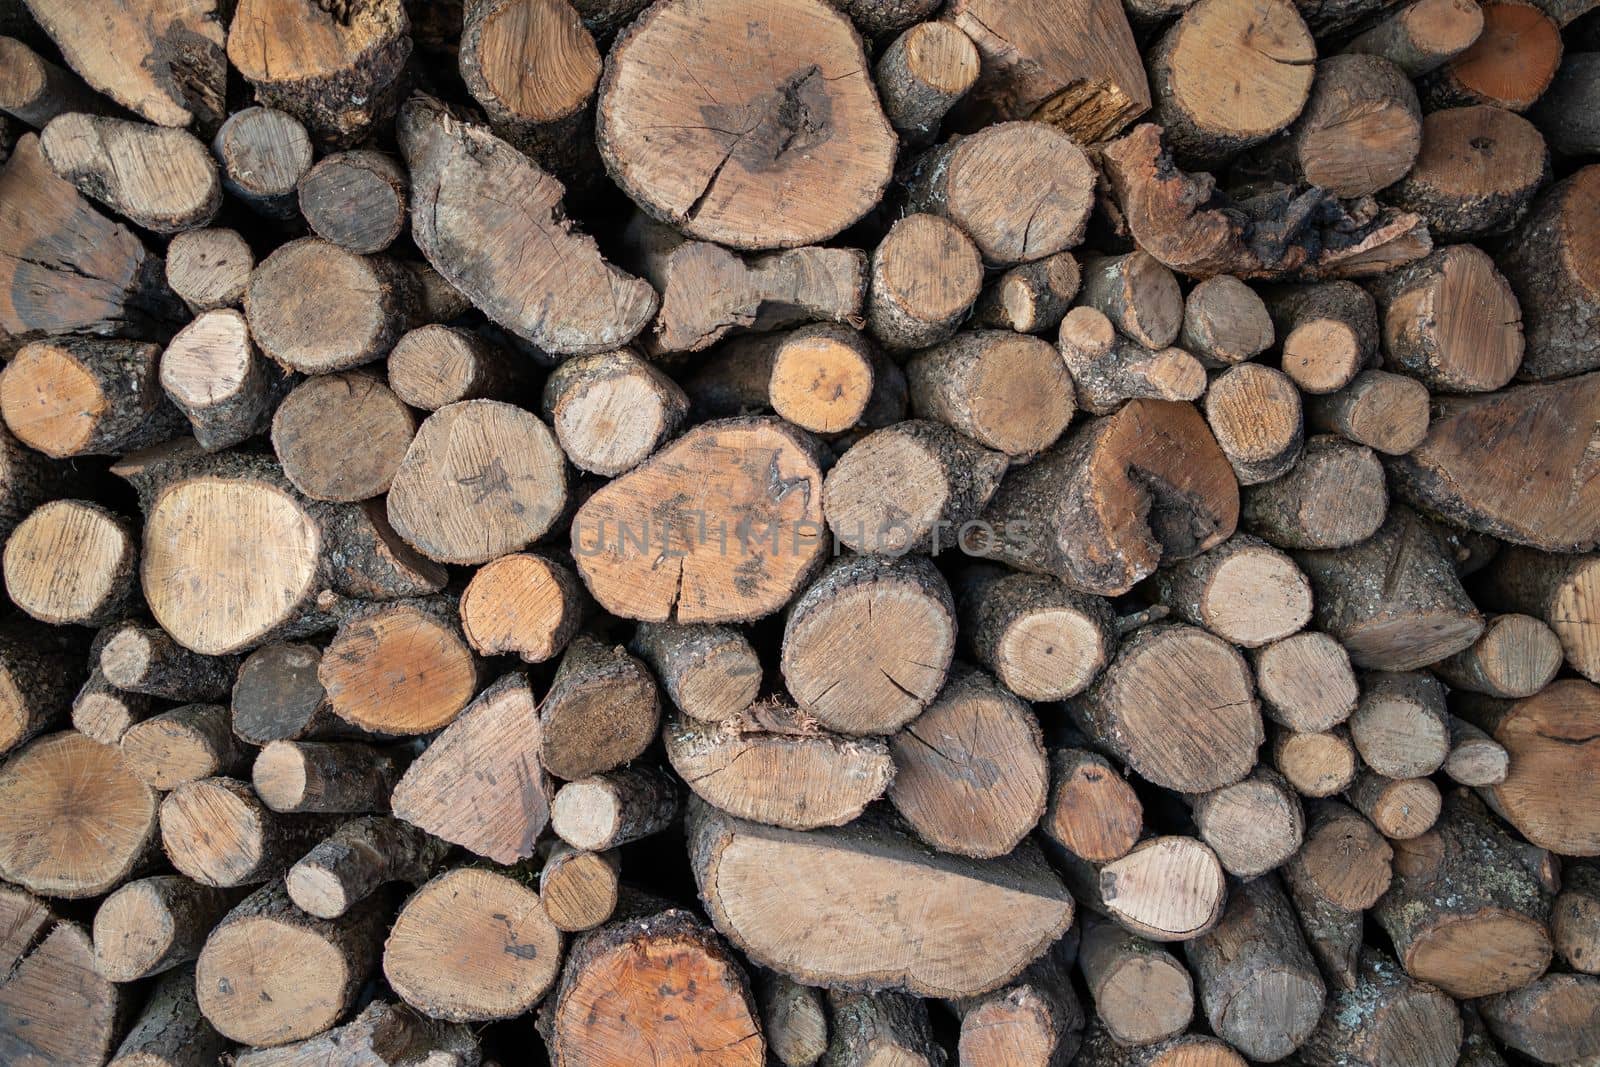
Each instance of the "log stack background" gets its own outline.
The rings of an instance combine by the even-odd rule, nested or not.
[[[1582,0],[636,0],[12,0],[0,4],[0,574],[0,1064],[148,1067],[353,1065],[1183,1067],[1282,1062],[1317,1067],[1600,1065],[1600,20]]]

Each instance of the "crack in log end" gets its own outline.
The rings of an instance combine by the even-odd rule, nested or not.
[[[832,135],[832,102],[819,66],[813,64],[786,79],[777,89],[740,105],[706,104],[699,109],[707,129],[732,134],[733,139],[707,178],[699,194],[683,214],[685,219],[694,220],[710,200],[728,164],[737,158],[738,167],[748,174],[768,173],[782,168],[791,154],[805,152],[829,140]]]

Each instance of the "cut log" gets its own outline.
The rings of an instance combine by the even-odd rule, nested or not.
[[[75,494],[80,491],[81,480],[71,464],[50,459],[22,443],[4,426],[0,424],[0,536],[8,537],[29,514],[52,499]]]
[[[313,165],[313,147],[305,125],[293,114],[267,107],[250,107],[234,113],[223,123],[211,146],[221,164],[224,187],[254,211],[277,224],[291,224],[299,219],[297,185]]]
[[[881,796],[896,772],[887,742],[880,738],[845,738],[822,731],[795,708],[775,703],[752,706],[746,713],[714,725],[687,718],[670,721],[663,732],[663,743],[673,768],[695,794],[713,806],[744,819],[799,830],[842,825],[857,817],[869,803]]]
[[[1395,844],[1394,882],[1373,913],[1393,940],[1398,957],[1411,977],[1431,984],[1460,999],[1482,997],[1521,988],[1544,972],[1552,958],[1552,946],[1546,927],[1551,902],[1513,852],[1513,843],[1472,797],[1459,792],[1449,797],[1439,821],[1428,834]]]
[[[1264,712],[1269,719],[1293,731],[1312,733],[1328,730],[1347,720],[1355,709],[1359,691],[1347,652],[1339,642],[1323,633],[1307,632],[1291,635],[1252,651],[1251,658]]]
[[[54,458],[126,452],[176,437],[184,419],[161,392],[158,376],[159,345],[82,337],[66,337],[24,345],[0,374],[0,413],[10,431],[23,443]]]
[[[745,8],[728,1],[706,7],[675,2],[644,14],[613,48],[600,89],[596,131],[600,152],[613,179],[644,209],[693,237],[745,249],[791,247],[826,240],[858,219],[878,200],[890,176],[896,139],[880,108],[860,41],[846,19],[820,0],[785,0],[756,19],[763,31],[747,32]],[[729,42],[726,50],[713,54],[697,45],[712,38]]]
[[[1124,856],[1136,845],[1143,828],[1143,809],[1140,800],[1120,773],[1102,756],[1079,749],[1059,749],[1050,754],[1051,783],[1048,806],[1040,828],[1048,838],[1082,860],[1092,863],[1108,863]]]
[[[745,823],[693,801],[689,810],[690,855],[701,897],[715,925],[754,960],[806,983],[908,991],[921,996],[972,996],[1000,987],[1046,950],[1071,924],[1073,901],[1036,849],[1025,843],[1007,857],[984,862],[934,854],[882,821],[868,816],[842,829],[799,832]],[[912,920],[925,934],[908,940],[896,932]]]
[[[379,496],[389,490],[417,432],[416,416],[375,374],[363,371],[313,375],[291,390],[278,406],[271,422],[271,441],[286,476],[302,494],[316,500],[355,502]]]
[[[851,0],[827,0],[836,8],[848,15],[864,37],[876,40],[908,30],[915,24],[934,17],[940,5],[936,0]],[[583,0],[590,4],[601,0]]]
[[[1349,722],[1350,735],[1366,766],[1389,778],[1420,778],[1438,770],[1451,749],[1444,686],[1427,673],[1372,673],[1363,676],[1363,694]]]
[[[428,210],[413,212],[412,238],[437,272],[491,319],[552,354],[579,354],[614,350],[635,337],[653,317],[659,301],[648,283],[622,272],[605,260],[593,240],[574,230],[560,205],[564,187],[516,150],[483,128],[458,121],[437,101],[425,97],[411,100],[402,110],[396,131],[410,171],[413,203]],[[533,263],[517,251],[528,245],[548,246],[553,253]],[[522,190],[514,203],[498,195],[507,187]]]
[[[1351,198],[1373,194],[1404,177],[1414,164],[1420,147],[1422,117],[1416,94],[1406,74],[1388,59],[1372,55],[1334,55],[1318,60],[1310,97],[1284,139],[1258,153],[1265,171],[1323,188],[1340,197]]]
[[[165,235],[208,225],[221,208],[222,190],[218,169],[203,143],[186,131],[84,113],[69,113],[52,120],[40,135],[40,147],[51,168],[80,191],[142,227]]]
[[[785,1067],[813,1067],[829,1049],[829,1022],[825,1001],[825,991],[802,985],[774,972],[763,972],[758,979],[756,991],[764,1033],[771,1052]]]
[[[964,333],[915,357],[905,368],[912,406],[919,417],[941,422],[985,446],[1026,461],[1060,437],[1075,412],[1073,383],[1060,357],[1044,340],[1007,331],[984,330]]]
[[[1363,770],[1347,794],[1350,802],[1376,826],[1379,831],[1392,840],[1403,841],[1420,836],[1433,826],[1439,814],[1442,801],[1438,787],[1428,778],[1391,779]]]
[[[830,1040],[826,1058],[827,1067],[866,1067],[885,1062],[910,1067],[939,1067],[946,1062],[944,1050],[934,1042],[926,1001],[897,992],[863,993],[831,990],[826,994],[830,1012]]]
[[[1355,983],[1349,988],[1330,991],[1328,1007],[1315,1031],[1298,1052],[1299,1060],[1311,1067],[1371,1067],[1402,1062],[1419,1067],[1448,1067],[1455,1063],[1462,1039],[1462,1021],[1456,1005],[1438,989],[1410,980],[1395,962],[1374,949],[1363,950]]]
[[[529,663],[545,662],[560,653],[576,633],[581,620],[585,599],[582,583],[566,564],[536,553],[515,553],[494,559],[477,570],[461,595],[459,610],[463,633],[475,651],[484,656],[513,652]]]
[[[691,430],[640,466],[598,490],[573,516],[571,538],[577,567],[600,606],[622,617],[658,622],[702,623],[740,621],[774,613],[803,586],[823,554],[822,478],[815,444],[809,437],[774,419],[738,419],[704,424]],[[657,566],[657,543],[662,547],[663,566]]]
[[[1010,984],[982,997],[958,1002],[955,1006],[962,1019],[957,1051],[963,1063],[1013,1063],[1035,1067],[1068,1067],[1079,1046],[1085,1021],[1084,1013],[1069,972],[1079,949],[1075,930],[1057,943]]]
[[[293,903],[308,914],[326,919],[336,919],[376,892],[385,883],[399,881],[415,885],[427,880],[447,855],[448,844],[398,820],[379,817],[366,817],[346,823],[301,858],[287,871],[285,887]]]
[[[980,54],[970,38],[959,28],[947,22],[928,21],[914,25],[892,41],[879,56],[875,68],[875,82],[886,116],[904,143],[911,146],[926,145],[936,139],[944,116],[977,81],[981,67]]]
[[[297,187],[298,205],[310,228],[318,236],[359,255],[383,252],[401,234],[408,220],[408,179],[402,166],[390,156],[366,149],[325,156],[302,177]]]
[[[866,418],[875,390],[878,367],[885,366],[873,342],[852,327],[820,322],[786,333],[752,338],[740,345],[740,356],[764,363],[770,361],[771,371],[767,384],[768,402],[774,411],[790,423],[817,434],[830,435],[848,431]]]
[[[384,946],[383,969],[386,980],[402,999],[428,1016],[454,1022],[476,1022],[516,1017],[530,1010],[555,983],[561,964],[562,936],[547,916],[537,893],[512,877],[487,869],[461,868],[445,872],[417,889],[397,914]]]
[[[650,665],[661,685],[678,709],[689,717],[706,722],[724,722],[735,718],[756,700],[762,683],[762,666],[757,653],[742,631],[730,626],[680,625],[668,623],[639,623],[630,648]]]
[[[122,735],[119,746],[129,769],[144,782],[164,792],[188,782],[231,773],[246,763],[246,753],[231,733],[227,708],[213,704],[188,704],[154,716],[132,725]]]
[[[459,401],[475,399],[504,399],[512,393],[519,377],[513,356],[476,335],[460,328],[430,323],[405,333],[397,340],[386,362],[389,386],[406,404],[429,412]]]
[[[1186,299],[1178,343],[1206,366],[1216,368],[1232,366],[1253,358],[1271,347],[1275,338],[1274,325],[1263,299],[1245,283],[1229,275],[1219,275],[1200,282],[1190,292]]]
[[[949,141],[919,159],[909,181],[910,209],[945,216],[969,236],[988,265],[1000,268],[1037,260],[1076,247],[1082,240],[1093,203],[1094,169],[1080,147],[1066,133],[1044,122],[1007,122]],[[1026,197],[1016,197],[1015,190],[1028,190]]]
[[[1081,274],[1077,261],[1071,253],[1064,252],[1010,268],[986,287],[973,307],[972,321],[976,326],[1007,329],[1022,333],[1043,333],[1056,327],[1070,306],[1079,289]]]
[[[200,1067],[220,1060],[230,1044],[199,1012],[192,968],[166,975],[154,985],[131,1029],[118,1047],[109,1067]]]
[[[176,875],[160,875],[128,882],[104,899],[93,919],[94,970],[113,982],[129,982],[172,970],[196,958],[211,930],[243,893],[208,887]]]
[[[204,885],[222,888],[251,885],[279,878],[309,848],[337,825],[326,817],[281,816],[264,807],[246,782],[226,777],[214,777],[186,783],[169,792],[160,805],[162,845],[177,871]]]
[[[0,992],[0,1059],[20,1067],[52,1067],[59,1064],[100,1064],[110,1057],[120,1036],[130,998],[123,990],[95,973],[89,935],[77,922],[56,922],[34,945],[19,947]]]
[[[238,664],[236,658],[203,656],[180,646],[159,628],[125,620],[105,630],[96,638],[99,649],[98,665],[108,682],[124,691],[137,692],[168,700],[191,702],[215,701],[226,697],[232,689]]]
[[[1180,401],[1197,400],[1207,387],[1204,367],[1188,353],[1178,348],[1149,349],[1117,333],[1111,320],[1093,307],[1079,306],[1068,312],[1059,327],[1058,342],[1059,355],[1070,372],[1078,401],[1087,413],[1104,415],[1116,411],[1125,401],[1137,398]]]
[[[1525,615],[1508,614],[1489,617],[1484,632],[1475,644],[1436,666],[1434,671],[1452,687],[1508,699],[1517,699],[1535,694],[1552,680],[1562,664],[1562,648],[1557,632],[1538,619]]]
[[[1285,882],[1303,912],[1307,904],[1357,914],[1374,905],[1388,889],[1391,883],[1394,848],[1359,812],[1336,800],[1321,800],[1308,805],[1304,844],[1282,869]]]
[[[1532,105],[1548,88],[1562,59],[1562,44],[1559,24],[1535,5],[1519,0],[1499,0],[1483,4],[1483,30],[1471,46],[1421,79],[1421,97],[1431,110],[1452,106],[1490,105],[1520,112]]]
[[[974,658],[1016,694],[1028,700],[1063,700],[1084,690],[1110,660],[1118,640],[1114,614],[1104,599],[1074,591],[1055,579],[1041,575],[1018,574],[983,564],[965,570],[956,590],[960,632]]]
[[[1588,975],[1553,974],[1544,976],[1519,990],[1491,998],[1483,1003],[1480,1010],[1490,1032],[1506,1046],[1540,1063],[1589,1064],[1600,1052],[1600,980]]]
[[[1473,592],[1488,608],[1529,614],[1546,622],[1560,640],[1566,662],[1572,669],[1592,681],[1600,677],[1600,615],[1600,566],[1594,556],[1556,555],[1518,547],[1508,547],[1496,556]],[[1490,694],[1517,697],[1530,694]]]
[[[152,713],[151,700],[146,695],[127,693],[111,685],[96,666],[72,700],[71,720],[73,728],[101,744],[116,745],[132,725],[148,717]]]
[[[1248,774],[1265,736],[1248,666],[1237,650],[1206,631],[1180,624],[1162,624],[1141,628],[1125,642],[1112,663],[1092,687],[1070,705],[1073,717],[1097,744],[1114,753],[1132,769],[1156,785],[1189,793],[1202,793],[1238,782]]]
[[[513,864],[534,855],[536,841],[547,824],[554,787],[539,760],[539,725],[532,689],[525,676],[513,672],[489,687],[412,763],[391,796],[393,814],[437,837],[501,864]],[[512,783],[509,788],[485,789],[488,782]]]
[[[1095,1021],[1117,1044],[1125,1046],[1150,1045],[1170,1039],[1188,1028],[1194,1009],[1194,984],[1183,963],[1159,945],[1132,935],[1114,923],[1093,915],[1085,915],[1078,961],[1095,1008]]]
[[[266,645],[243,659],[235,682],[231,706],[233,731],[242,741],[259,746],[275,740],[297,740],[323,736],[335,731],[342,722],[332,715],[324,688],[317,677],[322,651],[313,645],[280,643]]]
[[[1552,907],[1550,931],[1553,945],[1560,958],[1574,971],[1589,974],[1600,973],[1600,873],[1590,864],[1567,863],[1563,865],[1563,886]]]
[[[1568,376],[1600,366],[1600,346],[1593,334],[1593,325],[1600,314],[1600,276],[1596,272],[1590,245],[1595,228],[1592,221],[1600,205],[1600,168],[1587,167],[1546,190],[1535,203],[1531,213],[1512,238],[1499,263],[1522,305],[1527,338],[1527,353],[1522,370],[1522,376],[1539,379]]]
[[[1080,303],[1103,313],[1120,332],[1146,348],[1161,349],[1173,344],[1181,329],[1184,312],[1184,299],[1176,278],[1171,271],[1148,253],[1137,251],[1122,256],[1092,256],[1084,259]]]
[[[357,742],[327,743],[278,740],[270,742],[256,754],[252,770],[252,783],[258,796],[271,809],[278,812],[360,813],[386,810],[393,787],[401,774],[403,761],[397,753]]]
[[[944,683],[954,649],[957,626],[953,595],[941,574],[926,557],[849,556],[831,563],[811,586],[793,602],[786,616],[780,665],[786,685],[798,704],[826,728],[853,735],[891,734],[921,713],[933,700]]]
[[[1242,497],[1243,526],[1275,546],[1285,549],[1337,549],[1350,547],[1368,539],[1382,525],[1389,506],[1383,467],[1371,449],[1329,434],[1309,437],[1300,459],[1290,471],[1274,481],[1246,489]]]
[[[1521,365],[1523,352],[1519,304],[1488,255],[1471,245],[1452,245],[1373,282],[1371,289],[1383,314],[1383,340],[1388,366],[1417,378],[1431,388],[1446,392],[1487,392],[1506,386]]]
[[[312,1067],[328,1063],[370,1063],[375,1067],[396,1067],[410,1059],[421,1057],[418,1062],[443,1067],[474,1067],[491,1062],[482,1059],[477,1039],[468,1027],[458,1024],[441,1024],[414,1013],[408,1008],[379,1000],[371,1003],[351,1021],[304,1040],[272,1049],[248,1049],[234,1054],[235,1067]]]
[[[542,1007],[538,1024],[555,1067],[601,1067],[608,1064],[653,1062],[664,1067],[761,1067],[767,1053],[747,978],[740,964],[719,938],[691,913],[676,909],[608,924],[575,940],[555,994]]]
[[[97,504],[79,500],[56,500],[41,506],[19,525],[6,542],[3,557],[4,583],[12,603],[35,619],[54,625],[103,625],[125,614],[135,600],[133,580],[139,554],[130,522]]]
[[[1563,155],[1577,157],[1600,155],[1600,127],[1588,106],[1600,85],[1600,60],[1593,51],[1567,53],[1551,86],[1530,111],[1533,121],[1555,151]]]
[[[1345,51],[1381,56],[1392,62],[1409,77],[1415,78],[1434,70],[1470,47],[1482,33],[1484,21],[1481,6],[1468,0],[1418,0],[1397,8],[1345,45]]]
[[[1373,298],[1358,286],[1345,280],[1268,291],[1268,303],[1278,334],[1282,339],[1282,369],[1308,394],[1332,393],[1349,384],[1365,365],[1376,358],[1379,340],[1379,322]]]
[[[1270,770],[1259,768],[1244,780],[1191,798],[1193,818],[1200,838],[1213,849],[1224,869],[1236,877],[1249,880],[1279,867],[1299,849],[1304,836],[1304,816],[1298,795],[1283,777]]]
[[[542,767],[557,778],[573,781],[609,771],[640,756],[654,738],[659,724],[659,693],[654,679],[644,664],[618,646],[611,646],[585,634],[571,641],[538,711],[540,725],[537,743]]]
[[[252,274],[243,301],[252,337],[265,354],[288,369],[314,375],[343,370],[383,358],[410,323],[409,318],[418,301],[416,276],[396,261],[383,257],[360,257],[320,238],[304,238],[284,244],[264,259]]]
[[[1361,372],[1349,383],[1334,393],[1306,398],[1306,424],[1314,431],[1336,434],[1349,441],[1387,455],[1404,455],[1419,446],[1427,436],[1430,398],[1426,385],[1414,378],[1375,369]]]
[[[1549,156],[1539,131],[1527,120],[1504,108],[1479,105],[1435,110],[1423,118],[1421,151],[1410,173],[1384,194],[1387,200],[1423,216],[1442,241],[1498,234],[1510,229],[1526,216],[1538,191],[1549,178]],[[1473,7],[1473,18],[1481,18],[1481,8]]]
[[[1501,784],[1509,773],[1509,756],[1504,747],[1469,722],[1452,716],[1450,720],[1451,748],[1442,770],[1459,784],[1471,787],[1484,787]]]
[[[1498,1046],[1490,1034],[1477,1008],[1463,1004],[1461,1013],[1464,1030],[1464,1036],[1458,1060],[1458,1067],[1505,1067],[1506,1062]]]
[[[450,723],[473,697],[479,678],[479,664],[459,631],[452,601],[421,599],[368,607],[343,623],[318,665],[318,679],[326,692],[332,712],[350,724],[378,733],[409,735],[429,733]]]
[[[545,381],[542,409],[568,459],[580,469],[610,478],[637,466],[678,431],[688,412],[689,400],[681,388],[668,377],[626,349],[613,352],[576,357],[563,362]],[[819,390],[848,389],[847,383],[827,379],[828,371],[844,369],[827,366],[829,358],[839,354],[834,348],[818,344],[818,363],[794,370],[818,372]],[[807,420],[781,410],[780,414],[803,426]],[[870,366],[866,371],[870,390]]]
[[[1337,727],[1323,732],[1301,732],[1280,728],[1269,731],[1269,758],[1271,764],[1301,796],[1311,798],[1331,797],[1344,791],[1354,782],[1359,766],[1357,754],[1346,730]]]
[[[7,36],[0,38],[0,68],[5,71],[0,77],[0,109],[29,126],[41,130],[58,115],[69,112],[95,113],[106,106],[76,75],[42,57],[24,41]]]
[[[951,337],[979,296],[983,280],[982,262],[976,245],[952,222],[938,215],[917,213],[898,219],[872,254],[866,312],[868,326],[874,337],[890,351],[903,352],[930,347]],[[941,30],[963,36],[943,23],[925,23],[916,29],[931,31]]]
[[[551,804],[551,828],[561,839],[571,846],[595,852],[613,849],[663,831],[676,821],[681,807],[676,778],[659,768],[642,765],[588,776],[562,785]]]
[[[1023,570],[1052,574],[1077,589],[1102,595],[1120,595],[1154,571],[1161,559],[1184,559],[1217,545],[1233,534],[1238,514],[1238,488],[1231,469],[1200,416],[1190,404],[1135,399],[1113,415],[1094,420],[1044,456],[1008,476],[983,515],[995,534],[977,551]]]
[[[1162,569],[1152,578],[1158,601],[1170,608],[1177,619],[1201,626],[1242,648],[1254,648],[1287,638],[1304,627],[1312,615],[1311,587],[1305,576],[1288,556],[1248,534],[1239,534],[1205,552]]]
[[[371,900],[337,922],[312,918],[294,907],[280,881],[262,886],[230,911],[208,937],[196,964],[196,988],[201,1011],[217,1030],[237,1043],[269,1047],[302,1040],[331,1027],[353,1007],[360,989],[375,970],[385,912]]]
[[[567,933],[576,933],[595,928],[610,919],[618,906],[620,862],[617,852],[590,852],[575,849],[563,842],[557,842],[550,849],[539,872],[539,892],[546,914],[558,930]]]
[[[1109,918],[1127,930],[1156,942],[1189,941],[1213,928],[1221,916],[1227,894],[1226,875],[1211,848],[1192,837],[1160,836],[1145,839],[1123,857],[1105,864],[1094,864],[1074,857],[1058,856],[1063,873],[1081,905]]]
[[[1074,1062],[1087,1067],[1243,1067],[1246,1061],[1240,1054],[1220,1039],[1202,1034],[1184,1034],[1146,1045],[1126,1046],[1116,1041],[1102,1025],[1097,1022],[1091,1024],[1085,1034],[1082,1046]]]
[[[203,312],[173,338],[160,358],[159,381],[168,398],[187,417],[197,444],[211,452],[241,443],[265,428],[272,406],[278,402],[287,384],[280,368],[265,361],[252,342],[245,317],[231,307]],[[173,264],[179,261],[169,258],[169,278]]]
[[[88,686],[79,653],[81,647],[65,633],[48,629],[16,619],[0,629],[0,754],[9,753],[46,730],[63,725],[75,703],[75,694]]]

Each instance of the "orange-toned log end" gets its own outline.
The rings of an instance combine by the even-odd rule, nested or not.
[[[475,659],[456,627],[439,612],[403,602],[381,608],[342,627],[321,660],[318,675],[336,715],[361,728],[384,733],[409,735],[433,732],[453,720],[472,698],[478,679]]]

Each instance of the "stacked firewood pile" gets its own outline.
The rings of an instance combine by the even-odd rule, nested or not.
[[[1591,0],[583,0],[10,0],[0,4],[0,572],[0,1064],[147,1067],[601,1067],[1065,1067],[1600,1065],[1600,362],[1600,164],[1600,19]]]

